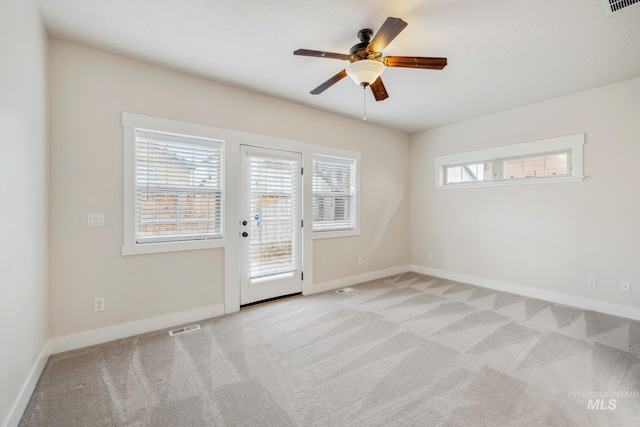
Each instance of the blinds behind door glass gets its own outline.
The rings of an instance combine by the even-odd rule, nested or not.
[[[300,230],[300,213],[296,211],[300,169],[299,161],[276,158],[256,156],[249,157],[249,207],[250,211],[246,213],[249,220],[249,237],[246,241],[250,258],[249,277],[253,282],[263,279],[274,278],[292,273],[297,269],[298,261],[295,256],[296,233]]]
[[[313,231],[341,230],[355,228],[355,202],[354,198],[355,190],[355,161],[351,160],[314,156],[313,161]]]
[[[136,242],[141,243],[222,238],[222,142],[206,140],[136,130],[136,163]]]

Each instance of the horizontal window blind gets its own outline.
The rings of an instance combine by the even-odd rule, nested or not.
[[[253,155],[249,159],[249,194],[250,200],[249,207],[250,211],[245,213],[249,219],[249,237],[246,242],[251,260],[248,273],[249,279],[253,282],[284,275],[291,274],[298,268],[298,261],[295,255],[295,237],[300,228],[300,213],[296,209],[299,187],[300,165],[298,161]]]
[[[322,231],[344,230],[355,228],[355,211],[356,167],[355,160],[334,158],[321,156],[313,156],[313,231]]]
[[[136,243],[143,243],[214,239],[222,237],[223,173],[223,148],[221,142],[212,140],[136,130],[135,156],[136,184],[135,200],[136,208]]]

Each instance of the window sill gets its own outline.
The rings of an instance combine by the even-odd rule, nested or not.
[[[359,227],[354,229],[345,230],[325,231],[313,231],[312,236],[313,240],[319,239],[336,238],[344,237],[359,236],[360,232]]]
[[[555,183],[578,182],[584,181],[585,176],[571,176],[573,177],[551,178],[534,178],[499,181],[490,181],[476,182],[461,184],[454,184],[433,186],[433,188],[437,190],[443,190],[467,188],[490,187],[539,184]]]
[[[134,244],[125,244],[122,248],[122,256],[172,252],[181,251],[221,248],[225,246],[225,243],[224,239],[185,241],[156,243]]]

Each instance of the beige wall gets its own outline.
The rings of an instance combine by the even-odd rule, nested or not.
[[[0,426],[8,421],[15,404],[48,338],[48,278],[47,244],[48,234],[47,220],[48,206],[47,153],[47,38],[33,0],[9,0],[0,2],[0,143],[2,147],[0,158],[0,315],[0,414]]]
[[[640,193],[637,189],[640,181],[640,169],[636,166],[640,158],[640,78],[416,134],[411,137],[411,264],[462,274],[573,295],[616,304],[640,307]],[[434,190],[433,157],[479,149],[573,134],[586,133],[584,166],[586,181],[573,183],[444,190]],[[631,294],[619,292],[620,280],[631,281]],[[597,275],[598,287],[586,287],[586,275]],[[432,252],[433,260],[427,260],[427,252]]]
[[[130,112],[320,145],[327,145],[361,152],[361,236],[313,241],[315,283],[406,265],[409,261],[408,210],[408,136],[402,133],[348,119],[175,72],[59,41],[51,40],[51,328],[54,337],[223,303],[224,249],[217,249],[122,257],[121,252],[123,237],[123,136],[121,112]],[[87,216],[89,212],[105,214],[105,228],[87,228]],[[106,297],[106,311],[99,313],[92,312],[93,297]],[[364,267],[357,266],[357,256],[364,257]]]

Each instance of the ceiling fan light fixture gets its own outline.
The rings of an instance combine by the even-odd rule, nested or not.
[[[367,86],[371,84],[381,75],[385,68],[384,64],[382,62],[374,60],[365,59],[347,64],[346,71],[347,75],[352,78],[355,83],[361,86]]]

